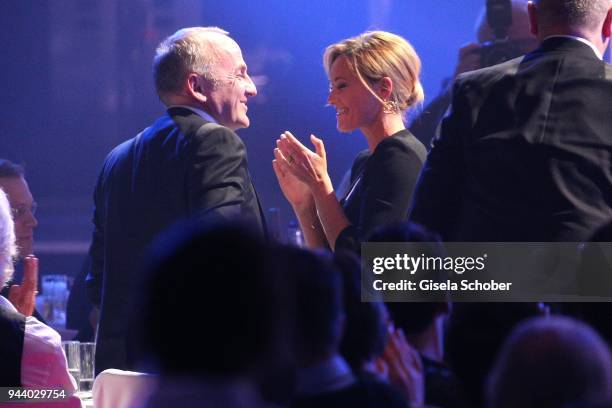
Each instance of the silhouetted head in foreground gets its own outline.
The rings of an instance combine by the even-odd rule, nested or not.
[[[610,398],[612,387],[612,357],[607,345],[593,329],[584,323],[573,319],[562,317],[536,318],[525,322],[518,326],[506,342],[492,372],[487,393],[489,407],[533,407],[544,408],[562,407],[572,403]]]
[[[268,246],[243,224],[224,224],[189,226],[185,224],[172,230],[154,246],[148,270],[150,279],[146,296],[143,320],[144,339],[155,362],[163,374],[224,379],[255,374],[269,365],[277,357],[282,355],[282,344],[287,343],[279,338],[287,302],[283,300],[287,292],[280,276],[275,273],[276,269]]]

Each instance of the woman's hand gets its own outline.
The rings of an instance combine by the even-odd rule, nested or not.
[[[290,172],[294,176],[300,181],[308,186],[313,194],[321,193],[328,194],[333,191],[333,187],[327,171],[327,165],[325,148],[322,140],[311,135],[310,139],[315,148],[315,153],[307,148],[294,137],[290,132],[286,131],[276,143],[281,154],[281,158],[284,162],[285,166]]]
[[[38,279],[38,259],[31,255],[24,258],[24,277],[21,285],[12,285],[9,291],[9,300],[22,315],[26,316],[31,316],[34,310],[37,291]]]
[[[285,131],[277,142],[278,147],[275,152],[274,168],[284,193],[287,198],[292,204],[309,247],[316,248],[327,246],[333,248],[340,232],[350,224],[343,211],[334,192],[332,184],[328,174],[325,149],[322,141],[311,134],[311,141],[315,147],[315,152],[311,151],[300,143],[290,132]],[[310,193],[306,196],[305,191]]]
[[[285,197],[293,207],[295,212],[299,213],[310,209],[314,210],[314,202],[309,187],[294,176],[289,169],[285,158],[280,150],[277,148],[273,150],[275,158],[272,162],[273,168],[279,183],[279,185]]]

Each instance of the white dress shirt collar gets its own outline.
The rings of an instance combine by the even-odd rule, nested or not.
[[[560,37],[565,38],[570,38],[581,42],[589,46],[594,52],[597,57],[601,60],[603,60],[603,56],[600,52],[595,46],[595,45],[586,39],[580,37],[569,35],[551,35],[553,36],[546,37],[545,40],[552,38]]]

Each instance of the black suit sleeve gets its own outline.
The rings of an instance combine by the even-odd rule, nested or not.
[[[98,180],[94,194],[94,213],[93,220],[94,228],[91,245],[89,251],[90,265],[89,272],[86,278],[86,284],[87,294],[90,302],[99,308],[101,302],[104,261],[104,241],[105,237],[104,233],[103,218],[101,214],[102,208],[102,201],[104,195],[102,191],[102,173]]]
[[[463,156],[463,138],[470,129],[470,123],[472,114],[466,93],[467,87],[458,80],[455,85],[451,113],[442,121],[440,134],[434,139],[431,150],[425,163],[415,191],[414,200],[411,210],[410,221],[418,223],[440,234],[445,240],[450,238],[462,203],[462,193],[466,175]]]
[[[378,147],[376,152],[370,157],[363,175],[364,191],[360,205],[359,220],[357,224],[348,227],[341,232],[336,242],[336,249],[359,250],[359,243],[366,238],[376,229],[386,224],[405,220],[412,197],[413,192],[422,164],[422,160],[411,148],[400,141],[391,138]]]
[[[250,178],[247,167],[246,148],[241,139],[232,131],[224,127],[216,127],[211,130],[199,132],[194,136],[187,172],[187,188],[189,212],[199,217],[229,219],[236,219],[242,216],[242,205],[245,201],[250,187]]]

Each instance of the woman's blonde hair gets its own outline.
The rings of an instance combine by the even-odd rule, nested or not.
[[[384,31],[370,31],[328,46],[324,52],[323,61],[325,71],[329,77],[331,68],[335,60],[341,56],[346,56],[349,61],[349,65],[367,89],[388,109],[404,112],[409,108],[423,101],[424,97],[424,91],[419,78],[421,69],[421,61],[411,44],[400,36]],[[371,89],[371,84],[383,78],[388,76],[393,84],[392,92],[388,101],[383,100]]]

